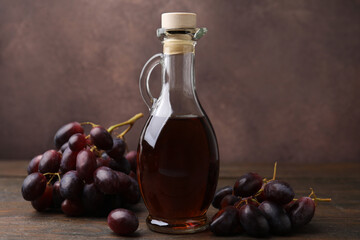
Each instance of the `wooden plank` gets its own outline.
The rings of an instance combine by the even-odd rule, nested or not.
[[[360,239],[360,190],[359,163],[331,164],[284,164],[278,165],[278,177],[288,181],[292,185],[298,196],[308,194],[308,186],[314,187],[320,197],[332,197],[333,201],[329,203],[320,204],[317,208],[315,216],[311,223],[300,231],[285,238],[298,239]],[[86,217],[74,218],[67,217],[60,213],[38,213],[32,209],[31,204],[22,199],[20,190],[23,179],[26,174],[26,161],[0,161],[0,239],[118,239],[119,237],[113,234],[106,224],[106,218],[90,218]],[[227,238],[214,237],[210,231],[189,235],[168,235],[151,232],[144,223],[147,215],[146,209],[141,202],[135,209],[140,221],[140,227],[133,238],[143,239],[239,239],[239,236]],[[222,166],[218,187],[233,184],[237,176],[250,171],[255,171],[267,177],[272,176],[272,166],[256,164],[239,164],[230,166],[226,165]],[[217,210],[210,207],[208,216],[212,216]],[[243,234],[240,239],[252,239]]]

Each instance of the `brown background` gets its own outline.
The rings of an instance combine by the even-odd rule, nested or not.
[[[302,1],[273,0],[265,1],[149,1],[145,0],[125,1],[113,0],[91,1],[0,0],[0,158],[29,158],[52,147],[52,139],[56,130],[66,122],[90,120],[107,126],[126,119],[138,112],[148,113],[138,91],[138,78],[142,67],[148,58],[162,49],[155,35],[156,28],[160,26],[160,13],[170,11],[190,11],[198,13],[198,25],[208,27],[209,33],[198,43],[196,70],[198,95],[215,128],[223,161],[360,161],[360,1],[324,0]],[[142,119],[128,137],[130,148],[136,148],[138,137],[146,119]],[[154,85],[159,84],[159,77],[155,74],[153,79]]]

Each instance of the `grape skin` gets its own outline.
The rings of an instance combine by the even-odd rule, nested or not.
[[[42,157],[42,155],[38,155],[34,157],[30,162],[28,166],[27,171],[28,175],[34,172],[37,172],[38,170],[39,163]]]
[[[119,187],[118,179],[118,175],[111,169],[107,167],[103,166],[96,169],[94,173],[94,182],[96,187],[102,192],[106,194],[114,194],[118,193]]]
[[[277,180],[273,180],[265,185],[264,191],[265,199],[271,201],[272,201],[281,205],[287,204],[293,200],[295,194],[293,190],[289,184],[283,181]]]
[[[93,174],[97,166],[96,161],[96,157],[94,153],[87,149],[84,149],[78,153],[76,160],[76,170],[80,179],[84,180],[87,184],[93,182]]]
[[[68,216],[80,216],[83,214],[84,210],[82,205],[81,200],[77,199],[72,199],[74,200],[69,199],[65,199],[62,203],[61,208],[62,212],[66,214]]]
[[[84,133],[84,130],[80,124],[81,123],[75,122],[71,122],[61,127],[56,133],[54,137],[54,142],[57,149],[60,149],[62,145],[66,143],[72,135],[76,134],[77,133]]]
[[[62,158],[60,164],[60,171],[61,173],[65,173],[71,170],[75,170],[76,168],[76,160],[78,153],[79,152],[72,151],[68,146],[64,152],[62,156]]]
[[[222,236],[228,236],[237,234],[242,232],[242,229],[239,221],[238,210],[238,209],[232,206],[228,206],[222,209],[214,216],[210,225],[210,229],[215,235]]]
[[[236,181],[233,188],[235,196],[246,197],[252,196],[258,192],[262,186],[263,181],[261,177],[256,173],[254,173],[250,172],[242,176],[238,179]]]
[[[43,155],[39,163],[38,170],[39,172],[44,173],[54,173],[58,171],[60,166],[61,158],[61,153],[60,153],[55,150],[47,150]]]
[[[214,197],[212,204],[214,208],[220,209],[221,207],[221,200],[227,195],[232,194],[233,190],[234,189],[230,186],[225,186],[225,187],[218,189],[215,194]]]
[[[23,182],[22,187],[22,195],[24,199],[28,201],[32,201],[36,199],[41,196],[44,192],[46,187],[47,180],[45,176],[42,174],[38,172],[34,172],[27,176]]]
[[[231,194],[227,195],[222,199],[220,203],[221,209],[227,206],[233,206],[239,199],[239,198]]]
[[[119,138],[115,138],[114,140],[113,138],[113,144],[111,149],[107,151],[107,153],[111,158],[115,159],[122,158],[124,154],[126,149],[126,145],[125,141]]]
[[[315,211],[315,202],[309,197],[301,197],[291,206],[288,212],[291,222],[293,227],[297,228],[301,226],[305,225],[310,222],[314,215]]]
[[[239,211],[239,216],[240,222],[243,228],[246,232],[248,234],[252,236],[259,237],[264,237],[268,236],[270,228],[268,223],[266,219],[258,208],[252,205],[247,204],[243,206],[242,206]]]
[[[137,152],[135,151],[131,151],[127,153],[125,157],[128,161],[130,163],[131,169],[134,173],[136,173],[137,167]]]
[[[139,225],[139,222],[137,216],[132,212],[126,209],[122,209],[121,208],[111,211],[107,218],[108,224],[111,230],[120,235],[129,235],[136,231]]]
[[[61,204],[64,200],[65,199],[61,196],[60,191],[60,181],[56,181],[53,185],[53,191],[52,195],[53,203],[54,208],[61,208]]]
[[[60,193],[63,198],[68,199],[76,199],[81,197],[81,195],[83,188],[84,184],[82,180],[79,177],[76,171],[72,170],[65,174],[61,180],[60,185]]]
[[[53,200],[53,186],[51,185],[46,185],[46,187],[44,193],[38,198],[32,201],[31,202],[32,206],[38,211],[41,212],[48,209],[52,206]]]
[[[73,135],[72,135],[69,139],[68,143],[69,147],[72,151],[81,151],[86,146],[87,142],[84,134],[78,133]]]
[[[90,132],[90,138],[94,145],[100,149],[105,150],[109,150],[112,148],[113,144],[113,139],[108,131],[104,128],[100,126],[96,126],[98,127],[93,127]]]
[[[268,221],[270,228],[271,232],[272,232],[278,235],[284,235],[290,232],[291,230],[291,224],[290,220],[285,211],[281,206],[275,203],[267,201],[263,201],[258,208],[261,211]]]
[[[101,209],[104,203],[105,196],[96,187],[94,183],[90,183],[92,184],[86,184],[83,189],[82,198],[82,202],[85,210],[90,213],[94,213],[97,214]]]

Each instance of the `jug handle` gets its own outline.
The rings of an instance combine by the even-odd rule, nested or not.
[[[152,96],[149,86],[149,81],[151,73],[156,66],[163,63],[163,55],[162,53],[158,53],[153,56],[147,61],[142,70],[140,75],[139,82],[139,87],[141,95],[146,105],[148,106],[149,110],[151,110],[154,103],[155,103],[157,99]]]

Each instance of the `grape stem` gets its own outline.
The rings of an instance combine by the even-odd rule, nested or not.
[[[91,125],[93,127],[101,126],[92,122],[81,122],[80,124],[81,126],[86,125]]]
[[[314,188],[310,188],[311,192],[309,195],[309,197],[312,197],[313,196],[312,200],[313,199],[315,203],[315,204],[316,206],[318,202],[331,202],[332,199],[330,198],[318,198],[315,193],[313,189]]]
[[[54,173],[45,173],[43,174],[44,176],[51,175],[51,177],[47,183],[48,184],[50,184],[54,177],[57,176],[59,181],[61,181],[60,173],[58,172]]]
[[[120,127],[125,125],[129,125],[122,133],[117,136],[119,138],[124,138],[124,135],[128,132],[129,132],[135,122],[139,119],[144,116],[142,113],[139,113],[137,114],[128,120],[124,122],[114,125],[108,128],[107,130],[110,134],[116,129]]]

